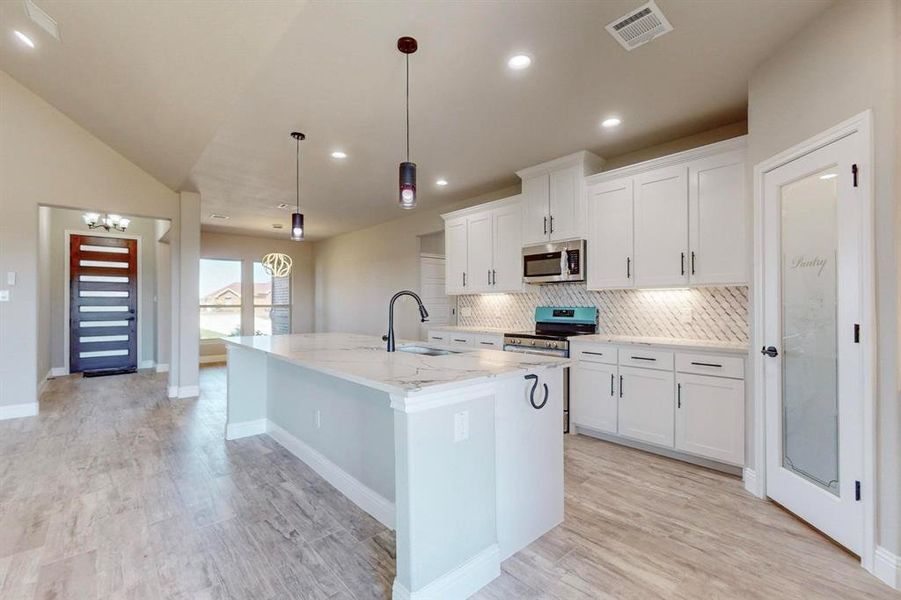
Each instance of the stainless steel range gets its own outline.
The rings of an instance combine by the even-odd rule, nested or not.
[[[504,334],[504,351],[569,357],[569,337],[578,335],[593,334],[597,332],[598,310],[594,307],[537,307],[535,311],[535,332],[517,332]],[[566,368],[564,378],[564,432],[569,432],[569,369]]]

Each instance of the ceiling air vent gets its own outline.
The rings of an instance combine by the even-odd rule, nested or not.
[[[605,29],[627,50],[631,50],[647,43],[657,37],[673,30],[672,26],[657,6],[653,0],[607,25]]]
[[[27,15],[33,22],[44,30],[58,41],[60,40],[59,28],[57,22],[47,13],[39,7],[31,0],[26,0],[24,2]]]

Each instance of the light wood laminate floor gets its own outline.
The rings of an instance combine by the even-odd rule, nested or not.
[[[221,366],[201,370],[202,398],[170,401],[165,396],[165,376],[145,373],[97,379],[59,378],[48,384],[38,417],[0,422],[0,599],[146,598],[201,599],[389,599],[394,572],[394,535],[356,507],[302,463],[265,436],[224,442],[225,372]],[[717,598],[901,598],[861,569],[856,560],[777,507],[746,495],[738,480],[692,466],[583,437],[566,438],[566,522],[503,564],[503,575],[475,596],[480,599]]]

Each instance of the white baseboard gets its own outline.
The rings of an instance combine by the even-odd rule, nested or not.
[[[267,419],[262,419],[226,424],[226,440],[232,440],[262,434],[267,432]]]
[[[67,367],[53,367],[50,372],[51,377],[57,377],[66,376],[70,373]]]
[[[199,359],[200,364],[221,363],[227,362],[227,354],[221,355],[201,355]]]
[[[160,363],[156,364],[155,369],[157,373],[161,373],[168,372],[170,368],[170,367],[168,363]]]
[[[744,468],[742,475],[745,490],[755,496],[762,498],[765,496],[764,491],[760,487],[760,482],[758,481],[756,469]]]
[[[354,503],[390,529],[394,529],[396,520],[396,513],[395,504],[356,479],[319,452],[279,426],[269,421],[266,429],[269,436],[309,466]]]
[[[893,588],[901,590],[901,556],[897,555],[883,547],[878,546],[874,554],[874,569],[873,574],[882,581]]]
[[[45,377],[39,382],[37,392],[37,396],[39,400],[41,396],[46,389],[50,379],[52,378],[52,369],[47,372]]]
[[[0,405],[0,420],[14,419],[19,418],[35,416],[38,414],[39,406],[37,402],[33,402],[31,403],[27,403],[11,405]]]
[[[199,396],[199,386],[184,386],[180,387],[176,386],[169,386],[167,389],[167,395],[169,399],[177,398],[181,399],[186,398],[190,398]]]
[[[138,368],[141,369],[153,369],[155,366],[155,361],[153,360],[144,360],[139,362]]]
[[[498,544],[490,546],[464,563],[419,590],[411,592],[395,579],[392,591],[393,600],[461,600],[468,598],[500,575],[500,552]]]

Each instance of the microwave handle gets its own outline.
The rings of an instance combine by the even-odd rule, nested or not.
[[[569,251],[565,249],[560,252],[561,259],[560,271],[562,275],[570,275],[569,266],[569,262],[568,257]]]

